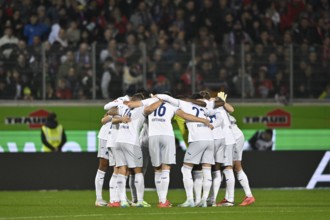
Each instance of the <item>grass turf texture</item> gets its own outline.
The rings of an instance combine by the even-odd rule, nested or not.
[[[168,197],[175,207],[163,209],[157,208],[157,197],[155,191],[149,191],[145,193],[145,200],[152,204],[152,208],[120,208],[94,207],[95,195],[94,191],[0,191],[0,220],[41,219],[49,220],[54,219],[85,219],[110,220],[119,219],[123,220],[128,219],[140,220],[155,219],[160,220],[165,219],[190,220],[233,219],[237,220],[242,219],[254,219],[252,220],[265,219],[269,220],[276,219],[295,219],[299,220],[306,219],[313,219],[320,220],[325,219],[330,220],[330,189],[312,190],[258,190],[254,189],[253,192],[257,202],[253,205],[248,207],[239,207],[237,205],[244,196],[242,190],[237,190],[235,196],[236,200],[235,207],[182,208],[176,207],[179,203],[185,202],[185,192],[182,190],[171,190]],[[107,190],[104,190],[103,197],[107,199],[108,195]],[[218,199],[222,199],[223,189],[219,194]]]

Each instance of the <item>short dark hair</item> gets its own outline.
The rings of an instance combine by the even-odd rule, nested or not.
[[[209,92],[205,90],[201,91],[199,93],[202,97],[206,99],[210,99],[211,97]]]
[[[139,101],[144,99],[144,95],[141,93],[136,93],[132,96],[131,101]]]
[[[195,93],[191,95],[190,98],[193,99],[203,99],[203,96],[199,93]]]

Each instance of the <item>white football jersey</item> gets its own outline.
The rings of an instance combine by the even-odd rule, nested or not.
[[[218,109],[220,112],[223,119],[223,130],[225,138],[225,144],[228,145],[235,144],[236,142],[232,129],[232,127],[231,123],[229,119],[229,115],[226,110],[222,107],[219,107]]]
[[[202,100],[206,103],[206,107],[204,108],[209,109],[214,109],[215,103],[213,99],[212,101],[205,99]]]
[[[213,124],[215,124],[217,120],[218,122],[219,120],[220,126],[215,126],[213,130],[212,129],[213,138],[216,139],[221,139],[225,138],[224,131],[223,132],[224,120],[220,110],[218,109],[213,110],[218,113],[208,117],[210,119],[210,123]]]
[[[117,137],[116,142],[132,144],[133,145],[140,146],[139,137],[140,129],[141,129],[145,119],[144,111],[144,107],[137,107],[139,108],[130,109],[128,108],[119,110],[119,114],[123,117],[124,116],[129,116],[131,119],[131,121],[127,123],[120,123],[119,128],[118,136]]]
[[[108,103],[104,106],[104,110],[108,110],[112,108],[113,107],[123,104],[124,101],[129,101],[130,99],[130,98],[127,94],[126,96],[120,97],[115,100]]]
[[[112,123],[110,122],[105,123],[107,124],[102,125],[102,126],[99,131],[98,136],[98,138],[104,140],[108,140],[109,135],[111,134],[111,130],[110,130]]]
[[[163,135],[170,136],[174,136],[174,133],[171,121],[175,114],[175,113],[179,108],[169,104],[170,103],[162,103],[155,111],[148,115],[149,135],[150,136]]]
[[[234,136],[236,140],[240,138],[242,136],[244,136],[243,132],[241,130],[237,125],[236,123],[236,119],[231,115],[229,115],[229,119],[232,125],[232,129]]]
[[[186,124],[189,131],[188,140],[189,144],[190,142],[201,141],[211,141],[213,140],[213,136],[210,128],[204,124],[203,123],[186,121]],[[179,100],[179,108],[183,110],[185,112],[196,116],[202,118],[207,119],[206,115],[205,114],[206,109],[203,107],[185,101]]]
[[[108,138],[107,145],[105,145],[109,148],[110,147],[112,148],[116,146],[115,144],[118,134],[119,128],[119,124],[112,124],[110,129],[111,131],[111,133],[109,137]],[[121,111],[125,111],[125,109],[128,109],[128,106],[123,104],[121,104],[117,106],[118,110],[118,114]],[[119,117],[121,116],[114,116],[114,118]]]

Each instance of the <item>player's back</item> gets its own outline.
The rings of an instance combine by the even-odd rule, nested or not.
[[[178,108],[168,103],[163,103],[153,112],[148,116],[149,132],[149,136],[163,135],[170,136],[174,136],[173,128],[171,123],[173,116],[174,118],[175,113],[178,109]]]
[[[131,121],[127,123],[120,123],[119,128],[118,135],[116,141],[116,142],[127,143],[135,145],[139,145],[139,136],[140,130],[144,122],[145,118],[144,114],[143,113],[144,107],[137,107],[139,108],[129,109],[130,108],[123,109],[119,112],[122,117],[127,116],[131,118]]]
[[[206,125],[202,123],[186,121],[186,124],[189,131],[188,140],[188,142],[201,141],[208,140],[206,141],[213,140],[213,136],[210,128]],[[205,114],[205,108],[202,107],[185,101],[180,100],[179,107],[180,109],[189,114],[195,115],[195,116],[200,118],[207,119],[207,117]]]

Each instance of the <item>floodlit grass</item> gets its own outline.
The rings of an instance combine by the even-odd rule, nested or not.
[[[149,191],[145,193],[145,200],[152,204],[152,208],[118,208],[94,207],[95,195],[94,191],[6,191],[0,192],[0,220],[41,219],[49,220],[54,219],[85,219],[110,220],[119,219],[123,220],[127,219],[142,220],[151,219],[156,220],[169,219],[183,220],[187,219],[191,220],[230,219],[250,219],[254,220],[261,219],[295,219],[299,220],[304,219],[314,219],[318,220],[325,219],[330,220],[330,189],[314,190],[258,190],[254,189],[253,192],[257,200],[254,205],[247,207],[220,207],[198,208],[178,208],[177,205],[185,200],[185,194],[183,190],[170,190],[168,198],[175,205],[172,208],[162,209],[156,207],[157,203],[156,191]],[[237,205],[244,196],[242,190],[236,190],[236,200]],[[108,194],[105,189],[103,198],[108,199]],[[221,190],[218,198],[222,200],[223,190]]]

